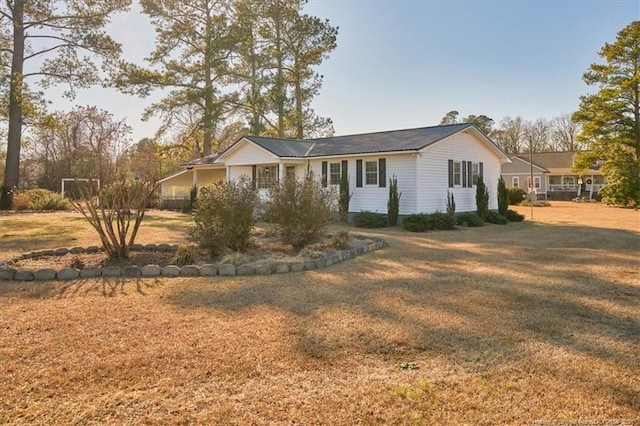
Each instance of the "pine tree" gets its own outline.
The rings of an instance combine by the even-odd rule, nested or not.
[[[600,89],[594,94],[582,96],[579,109],[572,118],[582,124],[582,131],[578,139],[588,145],[589,151],[579,155],[575,167],[577,171],[585,170],[596,160],[606,161],[603,171],[607,179],[607,185],[600,191],[604,201],[610,204],[626,206],[640,204],[640,21],[634,21],[618,33],[616,40],[613,44],[606,43],[598,54],[605,59],[606,64],[593,64],[583,77],[586,84],[596,86]]]

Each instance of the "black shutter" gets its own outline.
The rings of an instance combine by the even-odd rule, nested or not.
[[[378,165],[379,183],[378,181],[379,187],[386,187],[386,159],[381,157],[378,161]]]
[[[279,180],[280,174],[280,164],[277,164],[276,167],[276,173],[275,182],[279,182],[280,178]]]
[[[467,172],[468,178],[467,176],[468,183],[468,187],[473,187],[473,171],[472,167],[473,163],[470,161],[468,162],[467,163]]]
[[[257,178],[257,167],[258,166],[254,165],[252,167],[252,187],[254,191],[257,187],[256,176]]]
[[[461,165],[462,183],[462,187],[467,187],[467,183],[466,164],[468,162],[462,160]]]
[[[327,161],[322,161],[322,178],[321,176],[322,187],[327,187],[327,181],[328,175],[327,177],[328,169],[328,165]]]
[[[448,184],[449,188],[453,188],[454,187],[454,183],[453,164],[453,160],[449,159],[451,160],[448,160]]]
[[[348,177],[348,160],[342,160],[342,164],[341,169],[342,167],[341,174],[341,178],[344,177]]]
[[[479,176],[483,178],[484,180],[483,171],[483,162],[480,162],[479,165]]]
[[[362,187],[363,185],[363,176],[362,178],[363,169],[362,160],[356,160],[356,187]]]

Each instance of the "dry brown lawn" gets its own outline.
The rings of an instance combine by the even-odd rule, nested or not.
[[[371,232],[387,239],[389,247],[322,270],[274,276],[229,278],[23,283],[0,282],[0,424],[616,424],[640,424],[640,212],[593,204],[555,203],[550,208],[535,208],[534,221],[422,234],[393,230]],[[0,216],[0,258],[42,246],[88,245],[93,237],[73,214]],[[181,242],[184,216],[154,212],[139,242]],[[70,223],[58,239],[38,240],[27,223],[62,221]],[[528,215],[529,208],[517,208]]]

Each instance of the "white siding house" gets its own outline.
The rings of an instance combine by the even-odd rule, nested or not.
[[[301,179],[309,169],[322,181],[323,186],[338,186],[343,173],[347,173],[351,193],[350,212],[355,214],[365,210],[386,213],[389,192],[388,185],[389,179],[396,176],[401,197],[400,215],[445,211],[447,192],[451,191],[454,195],[458,212],[475,211],[475,183],[478,176],[482,176],[490,194],[490,209],[497,209],[496,189],[502,164],[510,162],[509,157],[473,124],[460,124],[316,139],[302,141],[248,136],[240,139],[225,151],[204,162],[207,166],[224,168],[227,181],[246,176],[252,180],[262,197],[266,196],[270,184],[292,174]],[[190,164],[195,168],[205,165]]]

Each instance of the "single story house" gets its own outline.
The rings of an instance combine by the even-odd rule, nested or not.
[[[356,214],[362,211],[387,212],[388,180],[395,175],[401,195],[400,215],[445,211],[448,190],[454,194],[457,212],[475,211],[476,179],[482,176],[489,191],[491,209],[497,209],[497,185],[502,165],[512,160],[473,124],[466,123],[401,130],[303,140],[296,140],[249,136],[241,138],[223,152],[187,163],[184,171],[161,180],[162,196],[173,196],[181,190],[188,192],[192,185],[203,186],[224,178],[229,181],[245,176],[250,177],[262,196],[266,196],[271,185],[288,175],[301,178],[310,170],[319,178],[324,186],[337,188],[343,174],[347,174],[351,191],[350,214]]]
[[[534,187],[539,197],[552,200],[569,200],[578,197],[584,197],[589,200],[598,199],[598,191],[605,185],[605,179],[600,170],[601,164],[594,164],[584,173],[573,172],[573,168],[577,152],[570,151],[562,152],[548,152],[536,153],[532,155],[534,182]],[[502,165],[502,174],[507,187],[521,187],[526,190],[530,187],[530,154],[517,154],[511,158],[513,162]]]

